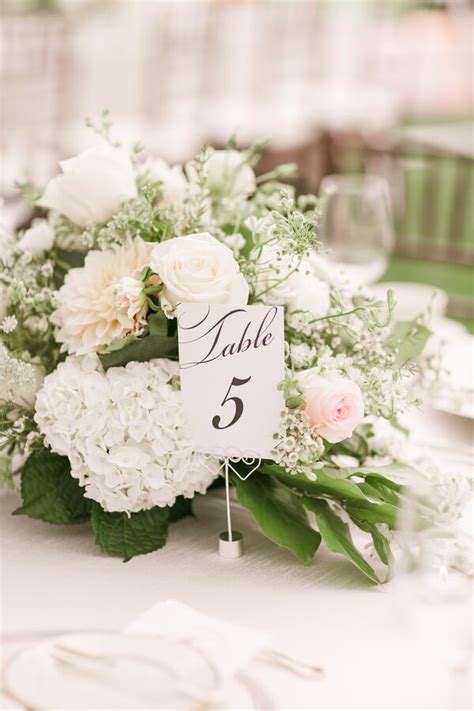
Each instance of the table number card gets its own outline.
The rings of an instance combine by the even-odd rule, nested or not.
[[[275,443],[273,436],[279,429],[284,400],[278,387],[284,376],[284,328],[282,307],[265,305],[239,306],[208,304],[181,304],[178,309],[178,328],[181,386],[184,406],[196,443],[196,450],[222,457],[252,457],[269,458]]]

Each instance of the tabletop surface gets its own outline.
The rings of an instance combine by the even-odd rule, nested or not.
[[[321,547],[311,566],[303,566],[291,553],[272,544],[257,529],[248,512],[234,505],[234,527],[244,532],[246,552],[239,560],[224,560],[216,554],[217,535],[225,526],[224,502],[220,491],[196,499],[195,518],[189,517],[173,525],[167,545],[163,550],[126,562],[104,556],[95,545],[89,525],[51,526],[28,518],[10,516],[18,501],[13,493],[1,497],[1,626],[5,642],[31,637],[32,633],[122,629],[159,600],[177,599],[207,614],[242,623],[271,634],[275,645],[323,666],[327,673],[324,681],[303,681],[257,662],[251,671],[271,692],[277,709],[433,709],[470,708],[469,688],[449,671],[437,647],[438,624],[421,630],[391,584],[379,588],[363,578],[349,562]],[[422,436],[452,443],[453,448],[469,445],[470,421],[431,412],[415,416],[414,425]]]
[[[474,122],[470,121],[454,121],[440,124],[420,124],[399,129],[397,132],[398,137],[413,144],[417,144],[418,146],[436,150],[448,156],[456,156],[470,159],[474,159]]]

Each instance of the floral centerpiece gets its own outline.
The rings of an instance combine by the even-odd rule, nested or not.
[[[15,511],[49,523],[74,524],[89,520],[102,551],[127,558],[163,547],[172,523],[191,512],[192,497],[205,494],[216,478],[221,464],[195,451],[182,406],[179,378],[176,308],[179,303],[277,304],[285,306],[286,376],[281,384],[286,402],[272,460],[264,461],[250,479],[234,478],[237,498],[252,514],[266,537],[292,550],[305,564],[311,561],[322,539],[332,551],[345,555],[375,583],[380,577],[375,565],[355,547],[350,531],[355,528],[366,534],[382,564],[389,564],[391,532],[395,527],[403,486],[392,478],[388,464],[395,460],[384,433],[398,427],[398,415],[417,399],[412,371],[430,333],[422,322],[393,323],[393,299],[382,302],[365,289],[353,285],[329,267],[317,238],[318,201],[313,195],[298,195],[284,181],[294,169],[288,164],[257,178],[254,170],[262,145],[239,152],[231,141],[225,151],[206,148],[183,168],[142,156],[138,146],[128,151],[111,140],[107,115],[96,128],[104,143],[61,163],[61,172],[40,191],[22,186],[37,215],[27,230],[0,236],[1,338],[0,346],[2,479],[14,481],[18,472],[23,504]]]

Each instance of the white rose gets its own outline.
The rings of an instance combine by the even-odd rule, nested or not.
[[[21,250],[29,252],[32,256],[36,257],[40,256],[45,252],[50,250],[53,246],[55,238],[54,230],[46,220],[35,220],[30,228],[25,231],[18,244]]]
[[[259,260],[260,266],[259,278],[256,287],[257,296],[261,293],[261,299],[267,303],[286,306],[290,312],[297,311],[304,311],[310,313],[313,318],[321,318],[328,314],[330,306],[330,288],[328,284],[317,276],[310,258],[300,261],[295,257],[279,256],[278,249],[270,244],[263,247]]]
[[[213,195],[217,196],[239,198],[244,198],[256,191],[256,179],[253,169],[246,163],[242,154],[236,150],[216,150],[211,155],[206,164],[206,183],[209,190]]]
[[[122,203],[137,196],[137,190],[133,165],[126,151],[107,147],[89,149],[73,158],[60,162],[62,173],[51,180],[37,204],[42,207],[56,210],[78,225],[83,227],[90,222],[100,223],[109,219],[120,207]]]
[[[141,173],[147,175],[153,182],[162,182],[163,192],[163,196],[161,200],[161,204],[176,207],[181,207],[188,196],[189,190],[189,185],[187,181],[182,168],[180,165],[170,166],[163,159],[152,159],[145,162],[141,169]]]
[[[158,274],[164,284],[164,288],[160,295],[163,307],[168,310],[176,307],[178,303],[214,303],[247,304],[249,288],[244,276],[240,272],[239,266],[233,255],[231,250],[208,233],[200,233],[180,237],[166,241],[155,246],[151,253],[150,264],[151,269]]]

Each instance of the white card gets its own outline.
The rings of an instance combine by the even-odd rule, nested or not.
[[[222,457],[229,456],[270,458],[275,444],[274,435],[279,429],[284,400],[282,393],[278,388],[284,377],[284,328],[282,307],[265,305],[237,306],[214,304],[181,304],[178,309],[178,329],[181,387],[185,411],[196,443],[196,450]]]

